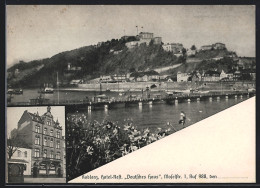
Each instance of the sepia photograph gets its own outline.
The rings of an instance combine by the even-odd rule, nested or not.
[[[66,159],[65,136],[65,108],[58,106],[53,107],[49,106],[44,107],[11,107],[7,108],[7,140],[6,163],[7,167],[6,180],[7,183],[66,183]]]
[[[10,110],[27,109],[30,118],[34,112],[40,119],[40,129],[45,130],[45,117],[30,109],[36,109],[43,105],[47,114],[62,105],[65,111],[62,117],[60,141],[66,143],[66,162],[64,157],[65,151],[59,151],[60,156],[58,160],[43,162],[46,156],[56,159],[57,152],[51,154],[49,149],[31,147],[31,150],[23,146],[24,150],[8,151],[11,165],[12,155],[16,156],[18,151],[24,153],[27,149],[32,155],[31,166],[24,169],[24,182],[27,174],[33,178],[27,181],[33,181],[37,178],[47,177],[46,182],[52,174],[59,181],[66,177],[68,182],[79,177],[84,181],[93,177],[83,175],[127,156],[160,141],[164,146],[168,143],[162,141],[168,137],[183,134],[183,139],[187,138],[186,132],[193,136],[197,134],[200,127],[195,124],[218,114],[235,106],[245,104],[252,105],[256,95],[256,47],[255,6],[251,5],[7,5],[6,10],[6,44],[7,114],[7,120],[14,114]],[[150,183],[169,181],[165,176],[150,179]],[[111,176],[115,183],[124,182],[126,177]],[[53,114],[50,127],[60,123]],[[236,140],[235,133],[227,137],[227,142]],[[216,136],[219,128],[227,129],[229,125],[214,127]],[[249,157],[255,155],[251,145],[247,152]],[[182,181],[198,183],[192,176]],[[103,183],[101,178],[94,178],[93,183]],[[43,132],[39,132],[38,140],[45,138]],[[8,139],[12,140],[12,134],[19,135],[10,130]],[[250,127],[255,127],[254,123],[243,122]],[[18,127],[12,127],[18,130],[22,120],[17,120]],[[10,173],[9,181],[16,181]],[[215,164],[224,165],[217,159]],[[45,144],[45,140],[40,140],[40,145]],[[231,115],[229,119],[237,119]],[[64,133],[66,124],[66,139]],[[32,139],[33,145],[37,141]],[[183,144],[181,139],[178,144]],[[25,115],[18,117],[23,119]],[[229,145],[223,142],[223,146]]]

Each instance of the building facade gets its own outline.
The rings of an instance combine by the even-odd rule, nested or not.
[[[221,43],[216,43],[212,45],[214,49],[215,49],[218,50],[216,49],[222,50],[226,48],[225,44]]]
[[[162,41],[162,37],[154,37],[153,40],[153,44],[160,45],[161,45]]]
[[[62,138],[62,128],[59,123],[58,120],[54,121],[54,118],[51,113],[51,108],[49,105],[47,108],[47,112],[41,116],[37,113],[31,113],[26,110],[23,114],[18,123],[18,134],[21,139],[29,146],[31,150],[31,160],[32,168],[37,167],[39,175],[53,175],[62,176],[63,170],[63,164],[65,150],[62,148],[64,140]]]
[[[187,82],[188,80],[191,76],[189,73],[184,73],[178,72],[177,75],[177,82]]]
[[[220,73],[216,71],[214,71],[208,70],[210,71],[206,71],[203,78],[203,81],[213,82],[221,80],[220,79]]]
[[[31,149],[25,148],[18,148],[13,154],[11,158],[12,159],[8,159],[8,163],[16,163],[23,164],[25,165],[24,174],[25,175],[31,175],[32,162],[31,160],[32,158],[31,153]]]
[[[203,51],[207,50],[211,50],[212,49],[212,45],[203,45],[205,46],[201,46],[201,50]]]
[[[184,49],[183,44],[179,43],[172,43],[170,44],[166,44],[162,46],[165,51],[173,52],[173,54],[177,54],[182,53],[182,51],[183,47]]]
[[[145,39],[150,39],[150,41],[153,37],[153,33],[145,32],[140,32],[139,35],[140,40]]]

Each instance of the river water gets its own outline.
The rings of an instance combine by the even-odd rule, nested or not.
[[[247,99],[244,95],[243,99],[239,98],[235,99],[231,98],[227,100],[222,98],[220,101],[215,100],[211,101],[205,101],[186,103],[172,104],[172,105],[164,103],[155,104],[149,105],[150,104],[145,104],[141,107],[137,105],[128,107],[114,108],[107,110],[102,109],[89,111],[87,110],[79,110],[73,113],[74,114],[84,115],[89,122],[93,122],[95,119],[99,122],[106,120],[114,122],[118,122],[119,125],[123,127],[124,124],[130,120],[139,130],[143,129],[148,128],[153,131],[159,128],[166,129],[171,128],[173,132],[173,130],[177,131],[195,123],[201,120],[219,112]],[[180,111],[185,111],[187,119],[185,125],[183,126],[178,123],[180,116]]]

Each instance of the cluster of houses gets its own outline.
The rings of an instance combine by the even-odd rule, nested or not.
[[[207,45],[201,46],[200,50],[192,49],[191,48],[187,49],[186,50],[187,56],[191,56],[196,54],[198,51],[215,50],[221,50],[226,49],[226,48],[225,44],[221,43],[216,43],[211,45]],[[162,47],[165,51],[171,52],[178,57],[183,55],[182,50],[184,49],[183,44],[179,43],[166,43],[168,44],[163,44]]]
[[[220,42],[210,45],[205,45],[200,47],[202,48],[199,48],[203,51],[210,50],[214,49],[212,50],[222,50],[226,49],[226,48],[225,44],[221,43],[218,43]]]
[[[101,76],[100,78],[94,80],[97,82],[106,83],[110,83],[127,82],[140,82],[157,81],[164,81],[173,82],[173,77],[172,79],[171,75],[158,75],[160,74],[154,71],[155,72],[142,72],[135,76],[128,73],[129,74],[117,74],[105,76]]]
[[[223,70],[220,72],[213,70],[204,71],[201,73],[198,71],[191,73],[181,73],[180,70],[177,74],[177,82],[200,81],[210,82],[225,81],[236,81],[244,79],[244,78],[249,79],[255,81],[256,79],[256,72],[252,70],[248,69],[243,69],[245,70],[236,70],[226,71],[226,72]]]

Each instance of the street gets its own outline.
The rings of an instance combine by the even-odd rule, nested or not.
[[[24,179],[24,183],[66,183],[66,178],[31,178],[25,177]]]

